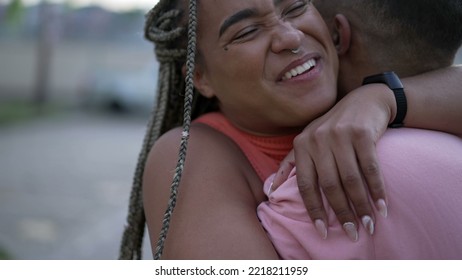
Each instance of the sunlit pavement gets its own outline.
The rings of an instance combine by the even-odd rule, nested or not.
[[[127,118],[92,114],[72,113],[0,127],[0,247],[6,250],[12,259],[117,259],[120,240],[125,221],[132,176],[144,133],[146,120],[139,118]],[[148,241],[144,241],[144,259],[152,258]]]

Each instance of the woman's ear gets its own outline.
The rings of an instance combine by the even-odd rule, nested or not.
[[[339,56],[345,54],[349,51],[351,42],[351,27],[349,22],[347,18],[342,14],[337,14],[334,19],[333,41],[336,48]]]
[[[195,66],[194,75],[193,80],[194,78],[194,85],[195,87],[204,97],[211,98],[215,96],[215,94],[211,86],[205,73],[203,68],[200,64],[196,64]],[[183,65],[182,70],[183,76],[186,77],[186,71],[187,73],[186,65]]]

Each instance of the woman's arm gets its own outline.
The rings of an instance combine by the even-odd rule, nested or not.
[[[179,190],[177,205],[173,214],[163,253],[163,259],[278,259],[277,254],[257,218],[256,211],[257,206],[264,197],[261,186],[261,182],[246,159],[236,146],[229,139],[210,128],[200,125],[192,126],[187,158]],[[164,213],[167,206],[170,188],[178,154],[180,130],[175,130],[164,135],[156,143],[151,152],[146,166],[143,184],[143,195],[145,212],[153,250],[155,249]]]
[[[396,104],[392,91],[382,84],[373,84],[360,87],[348,94],[326,114],[313,122],[299,135],[294,143],[294,151],[283,161],[273,184],[273,188],[277,188],[287,177],[291,168],[296,164],[297,168],[298,184],[309,214],[313,221],[318,220],[327,221],[319,190],[322,189],[341,223],[353,222],[357,228],[358,224],[355,217],[371,217],[374,221],[374,214],[368,198],[369,193],[380,212],[386,215],[386,208],[382,202],[386,200],[382,175],[377,159],[375,148],[376,143],[396,114]],[[404,122],[404,126],[437,130],[462,135],[462,75],[462,68],[453,66],[412,77],[402,79],[408,102],[408,111]]]
[[[453,66],[450,67],[402,79],[408,102],[408,112],[403,124],[408,127],[420,128],[447,132],[455,135],[462,136],[462,66]]]

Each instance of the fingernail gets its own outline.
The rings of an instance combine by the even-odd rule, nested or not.
[[[361,218],[364,228],[370,233],[368,234],[373,235],[374,231],[374,223],[371,217],[367,215],[366,215]]]
[[[319,219],[318,219],[316,220],[315,221],[315,225],[316,229],[321,236],[324,241],[327,237],[327,229],[325,224],[323,220]]]
[[[343,224],[343,227],[347,234],[350,239],[354,242],[356,242],[358,239],[358,233],[355,224],[350,222],[348,222]]]
[[[273,185],[274,181],[272,181],[269,187],[268,194],[267,193],[268,197],[273,191]]]
[[[387,217],[388,213],[387,207],[386,203],[384,199],[380,199],[376,201],[376,206],[378,209],[380,214],[385,218]]]

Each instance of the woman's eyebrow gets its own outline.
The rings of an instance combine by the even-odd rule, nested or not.
[[[232,15],[225,20],[220,28],[219,33],[219,37],[221,37],[224,32],[231,26],[236,23],[245,19],[255,16],[257,13],[256,9],[250,8],[246,9],[244,9]],[[273,5],[276,7],[280,5],[282,5],[280,4],[286,0],[273,0]]]
[[[232,15],[225,20],[221,26],[219,32],[219,37],[221,37],[224,32],[231,26],[245,19],[255,16],[258,12],[254,9],[249,9],[251,8],[247,9],[244,9]]]

